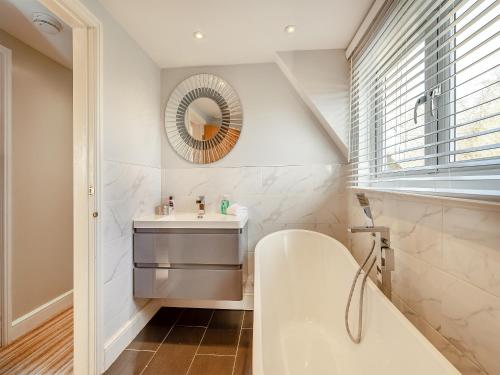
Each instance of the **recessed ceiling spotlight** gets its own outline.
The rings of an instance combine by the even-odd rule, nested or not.
[[[204,34],[200,31],[196,31],[193,33],[193,37],[196,39],[202,39],[204,38]]]
[[[296,25],[289,25],[285,26],[284,30],[286,33],[291,34],[295,32],[296,30]]]

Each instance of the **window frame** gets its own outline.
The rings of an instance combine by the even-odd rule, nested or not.
[[[417,46],[423,41],[425,54],[424,61],[425,66],[424,91],[421,95],[426,97],[424,105],[424,134],[435,132],[435,134],[426,135],[424,141],[424,156],[446,153],[455,150],[455,136],[456,130],[454,126],[456,122],[456,97],[455,90],[456,82],[455,69],[456,51],[449,52],[456,46],[456,41],[453,36],[456,31],[457,25],[446,31],[452,21],[448,20],[439,26],[435,32],[423,40],[418,39],[413,46]],[[370,146],[373,151],[374,161],[370,167],[370,173],[375,172],[375,178],[383,177],[387,170],[382,166],[386,164],[387,154],[385,117],[385,105],[380,115],[376,113],[382,99],[376,99],[374,106],[369,110],[373,112],[373,133],[367,135],[371,138]],[[427,172],[419,171],[413,173],[402,169],[403,173],[416,176],[448,174],[448,167],[439,169],[441,165],[448,165],[456,162],[456,154],[439,156],[432,158],[425,158],[424,166],[437,166]],[[419,29],[424,35],[441,21],[440,15],[442,11],[441,7],[435,9],[435,20],[425,28]],[[385,82],[386,77],[376,75],[375,90],[381,90],[379,95],[385,99],[385,91],[380,89],[378,81]],[[434,101],[430,94],[434,89],[438,90]],[[432,105],[435,105],[436,116],[432,114]],[[465,171],[475,167],[464,167]],[[458,17],[454,13],[453,22]],[[449,67],[441,72],[437,73],[445,67]],[[448,7],[452,8],[457,4],[453,4]]]
[[[456,51],[463,43],[460,38],[462,21],[468,18],[467,27],[471,27],[471,16],[478,20],[489,15],[483,11],[499,11],[494,3],[484,2],[485,8],[471,0],[458,0],[451,2],[442,0],[438,4],[426,5],[417,10],[426,16],[411,18],[411,32],[405,31],[401,33],[404,38],[398,40],[393,30],[397,30],[397,26],[382,27],[385,19],[403,18],[411,2],[394,2],[371,33],[369,42],[376,46],[362,50],[351,58],[351,89],[355,79],[355,91],[351,96],[351,122],[349,160],[353,165],[348,184],[354,187],[435,195],[500,200],[500,156],[476,156],[475,151],[488,146],[489,140],[467,129],[466,137],[461,135],[457,127],[467,126],[462,117],[461,99],[470,95],[459,90],[461,79],[456,76],[469,67],[462,68],[460,61],[467,61]],[[412,103],[420,100],[417,122],[414,122]],[[377,33],[389,31],[389,40],[384,42]],[[475,139],[469,147],[460,140]],[[495,122],[491,134],[500,135]],[[390,46],[387,41],[398,44],[398,50]],[[482,121],[479,117],[472,117],[471,123]],[[496,90],[492,95],[495,101],[500,98]],[[482,60],[473,58],[472,66]],[[494,68],[486,65],[484,73]],[[479,38],[478,43],[488,43]],[[459,156],[471,153],[468,157]]]

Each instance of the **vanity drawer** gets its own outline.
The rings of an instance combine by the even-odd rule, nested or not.
[[[163,298],[186,299],[232,300],[237,301],[242,300],[242,269],[177,269],[155,268],[134,268],[134,296],[137,298]]]
[[[247,249],[247,231],[246,227],[240,230],[198,230],[194,231],[184,230],[163,229],[140,231],[136,230],[134,234],[134,264],[158,264],[163,265],[186,264],[229,265],[236,265],[243,264],[244,254]]]

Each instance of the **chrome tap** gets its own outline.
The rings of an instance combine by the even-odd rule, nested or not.
[[[357,194],[358,200],[363,209],[367,219],[368,225],[365,226],[349,227],[348,231],[354,234],[357,233],[372,233],[373,238],[380,234],[380,249],[377,255],[376,253],[377,261],[377,281],[378,285],[385,295],[391,300],[392,290],[391,272],[394,271],[394,251],[391,247],[390,240],[390,228],[383,226],[373,226],[373,219],[368,200],[364,194]]]
[[[376,237],[378,232],[380,235],[380,250],[377,255],[377,263],[376,267],[377,273],[377,281],[378,285],[385,295],[390,299],[392,294],[392,288],[391,273],[394,269],[394,251],[390,246],[390,231],[388,227],[378,226],[371,227],[365,226],[367,227],[351,227],[347,229],[352,233],[372,233],[372,236]]]
[[[196,199],[196,203],[198,206],[198,218],[201,219],[204,217],[205,213],[205,196],[199,196],[197,200]]]
[[[388,227],[380,226],[375,226],[371,210],[368,199],[364,193],[357,193],[357,198],[364,212],[367,225],[358,227],[349,227],[348,231],[352,233],[371,233],[374,238],[372,244],[371,249],[363,262],[361,262],[353,280],[346,305],[345,314],[344,318],[346,330],[350,338],[354,343],[359,344],[362,339],[363,315],[363,297],[367,278],[376,263],[377,283],[384,294],[390,299],[392,294],[391,271],[394,270],[394,256],[393,251],[390,247],[390,232]],[[361,276],[365,266],[368,266],[362,278],[361,289],[359,293],[358,316],[358,324],[357,333],[352,332],[349,320],[350,309],[354,291],[358,280]],[[380,251],[375,252],[378,235],[380,236]]]

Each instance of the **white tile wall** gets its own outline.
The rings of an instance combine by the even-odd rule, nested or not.
[[[147,300],[133,299],[133,287],[132,272],[133,266],[132,249],[133,217],[154,213],[154,209],[160,200],[161,192],[161,169],[119,162],[106,161],[103,166],[104,187],[103,196],[102,218],[103,238],[103,280],[104,284],[103,297],[104,302],[103,306],[104,322],[104,337],[109,338],[114,334],[146,304]]]
[[[163,170],[163,196],[165,200],[170,194],[175,197],[177,211],[193,211],[197,209],[195,202],[198,195],[205,195],[207,212],[215,212],[219,210],[219,203],[223,195],[228,195],[231,202],[237,202],[249,208],[249,243],[248,262],[245,266],[247,274],[246,294],[253,294],[253,261],[255,245],[263,236],[278,230],[295,228],[315,230],[332,236],[346,243],[347,194],[343,189],[341,165],[337,164],[316,165],[224,168],[218,167],[207,167]]]
[[[500,205],[479,204],[440,199],[414,197],[385,193],[368,193],[377,225],[388,225],[391,229],[391,243],[396,251],[396,269],[393,275],[393,302],[454,365],[464,374],[500,374],[500,265]],[[349,246],[358,262],[368,252],[368,238],[350,235]],[[351,191],[348,206],[350,225],[362,225],[362,214],[354,195]]]
[[[443,252],[445,267],[450,273],[483,289],[500,298],[500,211],[474,210],[465,208],[445,207],[443,213],[444,235]],[[474,251],[470,251],[473,244]]]

